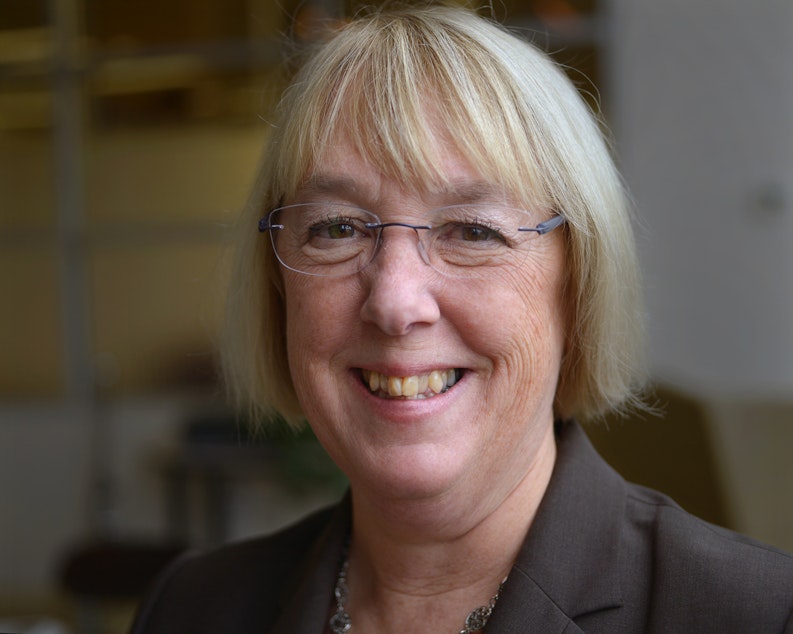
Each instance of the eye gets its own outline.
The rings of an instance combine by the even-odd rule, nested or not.
[[[327,238],[332,240],[347,239],[354,237],[357,231],[355,220],[340,218],[338,219],[331,219],[312,225],[310,229],[310,237]]]
[[[480,222],[452,222],[447,224],[445,230],[441,232],[444,239],[462,244],[480,243],[483,246],[488,243],[492,245],[499,244],[505,244],[506,241],[501,231],[496,228],[492,227]]]
[[[502,236],[496,231],[485,226],[473,224],[467,225],[460,225],[457,230],[459,233],[459,238],[465,241],[474,242],[479,242],[491,240],[503,240]]]
[[[355,233],[355,229],[352,224],[344,222],[341,222],[330,225],[327,229],[329,237],[334,239],[338,239],[351,237]]]

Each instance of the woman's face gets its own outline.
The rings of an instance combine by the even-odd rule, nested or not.
[[[562,231],[534,237],[531,250],[520,267],[496,269],[488,277],[444,277],[428,266],[417,251],[416,234],[408,228],[386,227],[383,246],[372,263],[360,273],[341,277],[314,277],[283,269],[290,372],[305,415],[324,447],[350,479],[354,492],[366,490],[379,500],[431,499],[457,493],[463,503],[512,490],[526,475],[547,447],[553,419],[552,409],[564,342],[565,323],[562,298],[564,252]],[[439,141],[444,170],[452,187],[440,193],[422,193],[386,178],[373,166],[368,164],[342,139],[316,167],[312,176],[289,202],[341,202],[371,210],[384,222],[421,223],[427,211],[460,202],[461,193],[484,189],[482,180],[466,161]],[[460,377],[450,388],[429,398],[387,395],[387,381],[409,376],[407,394],[431,388],[449,370]],[[371,390],[368,382],[386,383],[386,389]]]

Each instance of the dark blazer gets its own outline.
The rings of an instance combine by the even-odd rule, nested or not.
[[[557,426],[558,457],[552,480],[487,627],[487,634],[599,632],[608,633],[740,633],[793,632],[793,556],[699,520],[657,492],[624,482],[597,454],[578,425],[566,422]],[[350,506],[348,497],[339,506],[314,515],[277,534],[181,559],[162,577],[140,609],[132,629],[133,634],[241,634],[246,633],[321,634],[327,622],[343,544],[349,528]]]

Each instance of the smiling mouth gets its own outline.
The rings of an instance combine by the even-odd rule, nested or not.
[[[363,382],[368,388],[371,393],[380,398],[392,398],[413,399],[417,400],[431,398],[449,390],[462,377],[462,369],[446,369],[444,370],[435,370],[427,374],[400,377],[385,375],[375,371],[363,370],[361,372]]]

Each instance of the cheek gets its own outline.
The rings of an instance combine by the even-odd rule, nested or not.
[[[293,274],[285,277],[286,331],[286,343],[292,375],[308,373],[319,368],[326,368],[332,361],[334,354],[344,348],[358,318],[355,300],[357,293],[350,283],[338,279],[320,278]]]
[[[308,362],[307,352],[315,349],[318,328],[311,328],[317,323],[316,302],[312,300],[312,289],[308,286],[302,276],[288,275],[285,279],[286,329],[286,341],[290,370],[296,389],[300,392],[300,387],[306,384],[306,374]]]
[[[521,278],[514,276],[511,285],[515,290],[528,334],[552,354],[561,356],[566,338],[567,324],[565,302],[565,281],[564,248],[557,235],[557,240],[548,243],[542,253],[538,253],[537,260],[528,262],[530,273]]]
[[[565,323],[562,296],[563,285],[554,270],[554,274],[541,273],[530,275],[525,272],[515,273],[503,279],[498,285],[483,289],[476,303],[477,309],[471,312],[472,320],[467,329],[475,339],[475,346],[492,358],[494,375],[508,378],[508,389],[514,390],[516,385],[555,385],[563,352],[565,337]]]
[[[291,379],[304,414],[311,420],[317,417],[312,407],[320,397],[325,397],[327,390],[322,388],[327,377],[327,362],[323,362],[323,348],[332,337],[332,333],[328,332],[327,326],[335,321],[320,309],[322,297],[317,297],[311,278],[305,279],[305,276],[292,276],[293,280],[285,275],[286,335],[286,346]]]

